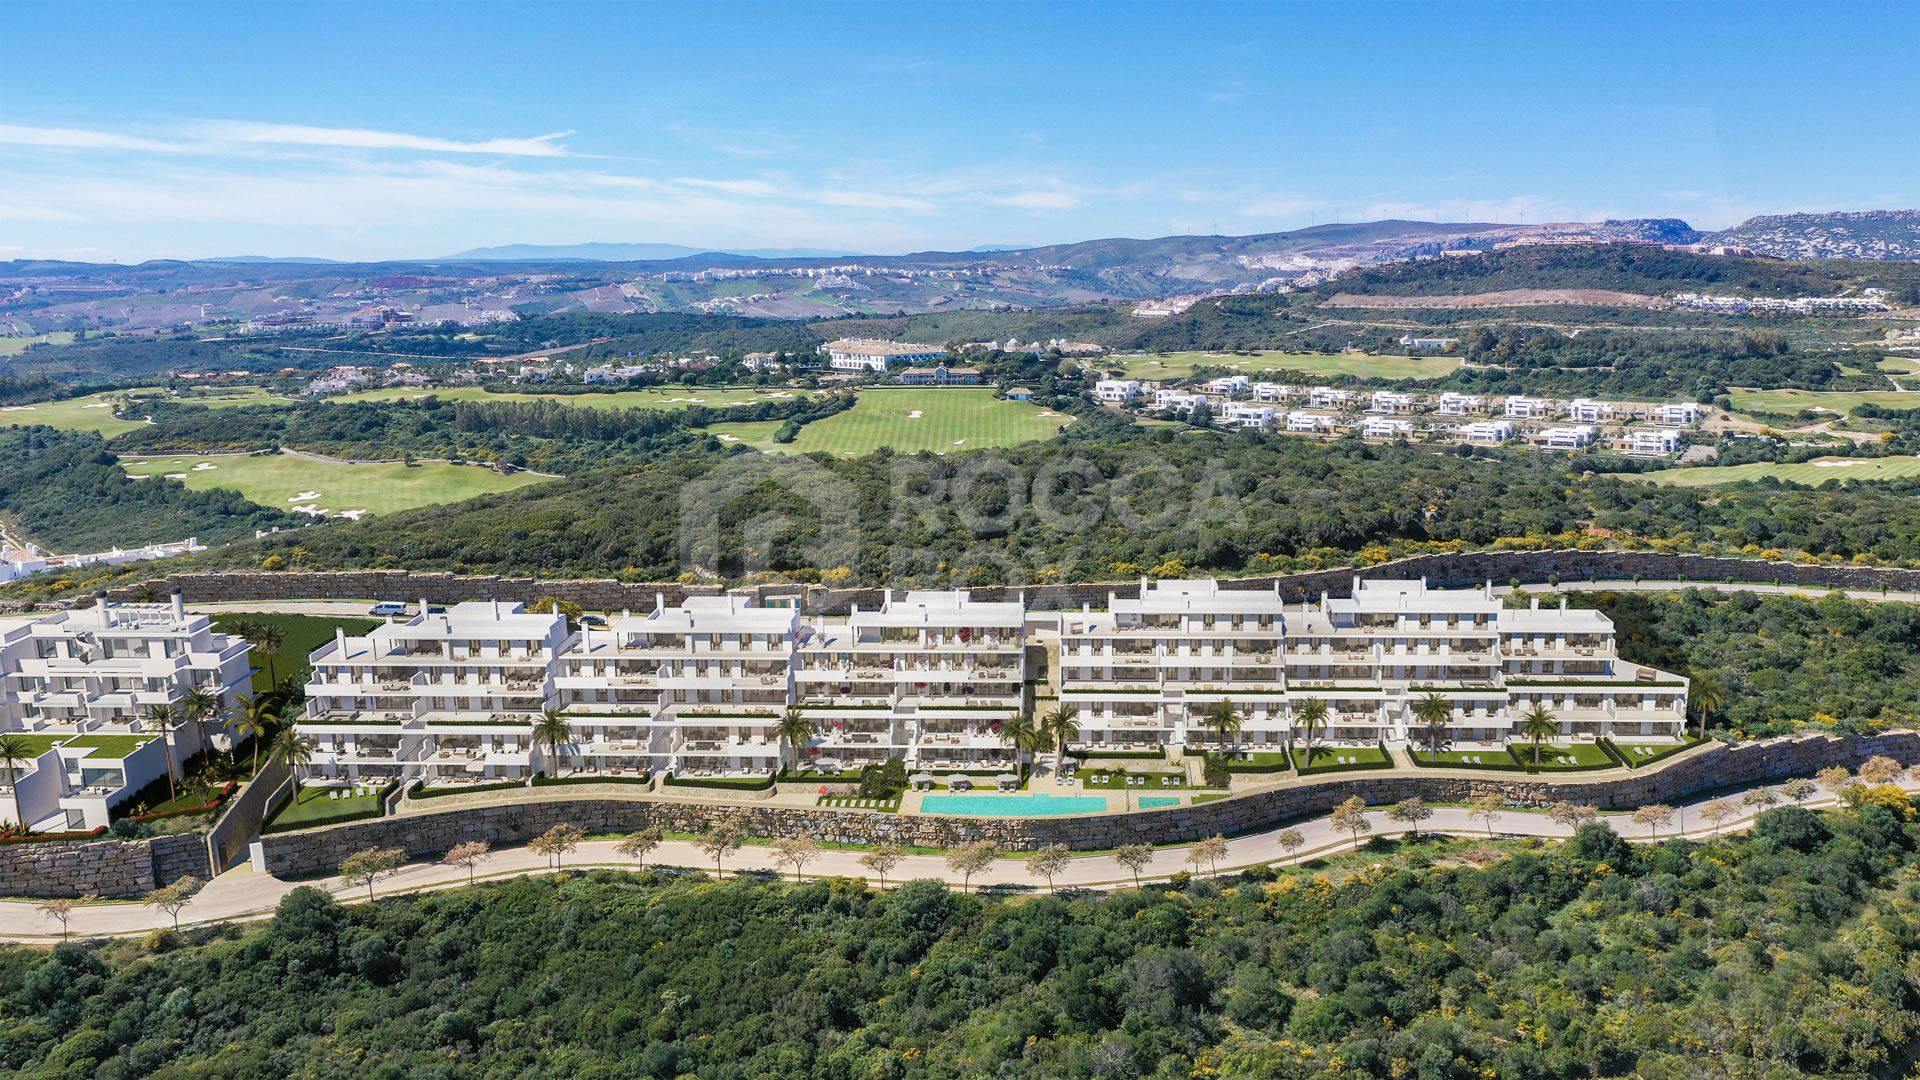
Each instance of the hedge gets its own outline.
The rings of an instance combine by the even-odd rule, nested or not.
[[[1706,738],[1695,738],[1673,746],[1650,756],[1635,758],[1623,752],[1612,739],[1602,738],[1597,741],[1603,748],[1629,769],[1635,769],[1664,759],[1675,754],[1712,741]]]
[[[1137,750],[1114,750],[1068,749],[1066,756],[1083,760],[1090,758],[1129,759],[1165,759],[1165,751]]]
[[[634,776],[580,776],[552,777],[536,776],[533,781],[533,787],[544,787],[560,785],[598,783],[629,784],[650,784],[652,779],[650,772]]]
[[[79,832],[31,833],[0,836],[0,845],[9,845],[29,843],[89,839],[100,837],[107,832],[107,828],[103,826],[91,830]]]
[[[470,785],[432,787],[425,786],[423,781],[417,781],[408,791],[408,799],[431,799],[458,794],[483,792],[527,787],[525,780],[511,780],[500,782]]]
[[[212,801],[199,806],[187,807],[138,815],[129,815],[134,822],[146,822],[180,816],[206,813],[219,809],[238,787],[237,781],[228,781]]]
[[[663,782],[669,786],[758,791],[770,789],[774,783],[774,776],[754,777],[700,777],[680,778],[669,773]]]

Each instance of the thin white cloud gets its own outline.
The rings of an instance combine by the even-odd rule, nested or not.
[[[73,128],[0,124],[0,144],[67,149],[154,152],[178,152],[188,149],[180,143],[114,132]]]
[[[396,150],[441,153],[537,157],[567,157],[568,150],[558,142],[573,132],[561,132],[524,138],[497,138],[467,141],[372,129],[238,122],[217,122],[196,125],[190,130],[206,141],[332,147],[372,150]]]
[[[1062,191],[1022,191],[1002,196],[988,196],[980,200],[989,204],[1019,209],[1038,210],[1072,210],[1084,205],[1083,200],[1073,193]]]

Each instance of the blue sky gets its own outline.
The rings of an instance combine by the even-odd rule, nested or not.
[[[1618,216],[1679,216],[1715,228],[1757,213],[1920,206],[1920,143],[1912,126],[1920,69],[1910,58],[1920,9],[1889,4],[1303,4],[964,3],[460,4],[423,2],[376,4],[8,4],[0,92],[0,256],[124,260],[252,254],[372,258],[432,257],[486,244],[611,241],[888,252],[1193,232],[1245,233],[1381,217],[1538,222]]]

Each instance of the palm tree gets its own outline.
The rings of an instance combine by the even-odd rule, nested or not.
[[[1558,725],[1552,713],[1542,703],[1537,702],[1523,715],[1519,727],[1519,733],[1533,742],[1533,764],[1536,769],[1540,766],[1541,742],[1558,734]]]
[[[1063,703],[1047,713],[1041,722],[1040,731],[1045,742],[1056,749],[1055,771],[1057,772],[1063,763],[1066,752],[1071,741],[1078,737],[1077,708]]]
[[[1687,694],[1688,708],[1694,712],[1698,722],[1697,737],[1704,738],[1705,726],[1709,716],[1720,711],[1726,701],[1727,689],[1718,676],[1708,671],[1695,671],[1690,673]]]
[[[159,730],[163,744],[169,789],[169,802],[177,797],[175,778],[173,746],[173,726],[177,716],[176,710],[170,704],[156,704],[148,707],[146,719]]]
[[[1001,741],[1015,750],[1017,769],[1025,764],[1024,754],[1032,751],[1039,745],[1041,733],[1039,728],[1026,713],[1016,713],[1003,721],[999,733]]]
[[[16,781],[16,767],[35,758],[31,746],[23,735],[15,733],[0,733],[0,763],[3,763],[8,785],[13,795],[15,820],[23,831],[29,827],[25,820]]]
[[[275,662],[278,651],[284,643],[287,633],[285,627],[277,623],[265,622],[250,623],[253,636],[247,638],[254,647],[268,659],[270,683],[277,683],[278,678]]]
[[[1328,708],[1324,701],[1315,696],[1302,700],[1294,711],[1295,721],[1305,733],[1305,764],[1311,765],[1314,738],[1326,729],[1328,721]]]
[[[313,742],[299,735],[296,729],[290,726],[280,730],[269,747],[269,761],[279,763],[288,769],[292,782],[292,805],[297,806],[299,801],[299,784],[300,770],[311,764],[315,751]]]
[[[282,721],[275,704],[270,695],[261,694],[250,697],[243,695],[236,698],[237,720],[236,726],[252,741],[252,773],[258,775],[260,742]]]
[[[561,762],[558,748],[562,742],[571,742],[575,733],[566,717],[554,709],[546,709],[534,726],[532,737],[536,743],[545,742],[553,759],[556,779],[560,775]]]
[[[1454,715],[1451,703],[1436,692],[1430,691],[1415,703],[1412,711],[1415,719],[1427,728],[1427,738],[1430,752],[1436,761],[1444,740],[1445,730]]]
[[[1207,710],[1204,717],[1205,725],[1218,736],[1226,749],[1232,749],[1244,727],[1244,718],[1235,710],[1231,701],[1224,698]]]
[[[813,724],[798,707],[789,706],[785,711],[776,725],[777,740],[787,744],[793,749],[794,757],[793,767],[796,772],[800,770],[800,756],[802,746],[810,740],[815,731]]]
[[[222,699],[219,691],[209,686],[194,686],[186,691],[181,698],[180,706],[196,726],[197,740],[203,760],[203,769],[211,763],[212,749],[208,741],[205,722],[208,717],[216,714],[221,709]]]

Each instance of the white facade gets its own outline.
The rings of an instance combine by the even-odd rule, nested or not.
[[[1190,411],[1194,406],[1208,403],[1208,399],[1205,395],[1185,392],[1176,389],[1162,388],[1155,391],[1154,406],[1156,410],[1182,412]]]
[[[1322,414],[1294,411],[1286,415],[1286,430],[1290,432],[1323,433],[1332,433],[1336,428],[1335,417]]]
[[[91,829],[108,825],[113,808],[168,771],[170,754],[177,779],[186,760],[227,735],[225,712],[239,695],[249,692],[248,645],[244,640],[214,631],[207,616],[187,613],[177,594],[170,604],[111,604],[98,600],[93,608],[70,610],[8,627],[0,636],[0,730],[21,734],[38,751],[31,763],[17,768],[23,816],[39,830]],[[205,720],[207,746],[200,742],[201,725],[189,721],[179,708],[186,693],[195,687],[213,690],[223,702],[219,714]],[[164,705],[176,712],[165,725],[157,723],[151,710]],[[0,816],[13,817],[12,799],[0,797]]]
[[[1509,419],[1536,419],[1549,418],[1554,415],[1551,403],[1543,399],[1531,398],[1521,395],[1510,395],[1503,400],[1503,415]]]
[[[1103,379],[1096,383],[1094,395],[1098,401],[1109,403],[1122,403],[1133,400],[1141,396],[1142,386],[1140,382],[1132,380],[1119,380]]]
[[[1417,408],[1416,398],[1411,394],[1383,390],[1374,392],[1371,396],[1368,411],[1375,413],[1391,415],[1405,415],[1414,413]]]
[[[1502,420],[1470,422],[1455,429],[1457,434],[1468,442],[1492,445],[1508,442],[1514,438],[1514,429],[1511,423]]]
[[[1539,432],[1537,437],[1542,445],[1550,449],[1561,450],[1575,450],[1588,446],[1594,442],[1596,435],[1593,427],[1582,425],[1580,426],[1565,426],[1548,428]]]
[[[1615,407],[1609,403],[1585,399],[1576,399],[1568,405],[1567,413],[1569,418],[1577,423],[1590,424],[1611,422],[1615,416]]]
[[[1635,428],[1628,432],[1628,451],[1635,454],[1666,454],[1676,452],[1682,444],[1681,433],[1671,428],[1648,429],[1644,428]]]
[[[1661,404],[1655,407],[1652,413],[1652,418],[1655,423],[1670,426],[1689,426],[1698,422],[1702,415],[1700,406],[1693,402]]]
[[[1266,382],[1254,382],[1251,387],[1251,394],[1254,400],[1260,402],[1277,403],[1284,402],[1298,393],[1297,388],[1289,385]]]
[[[1442,742],[1496,744],[1512,739],[1518,718],[1537,701],[1553,712],[1563,738],[1677,738],[1684,724],[1686,680],[1650,668],[1623,669],[1616,656],[1612,624],[1602,613],[1561,608],[1510,610],[1488,590],[1431,590],[1421,581],[1356,581],[1351,597],[1287,606],[1271,590],[1229,590],[1212,581],[1143,582],[1140,600],[1109,598],[1109,611],[1072,613],[1061,622],[1061,699],[1079,708],[1082,737],[1096,749],[1135,749],[1218,744],[1205,715],[1222,700],[1231,702],[1243,725],[1234,746],[1275,749],[1303,736],[1295,721],[1302,702],[1316,698],[1328,711],[1316,742],[1349,745],[1410,742],[1426,746],[1434,732],[1414,717],[1414,704],[1433,692],[1452,707],[1439,733]]]
[[[1351,402],[1355,396],[1354,392],[1347,390],[1321,386],[1312,388],[1309,394],[1309,405],[1314,408],[1340,408]]]
[[[454,779],[523,779],[539,768],[553,774],[555,764],[540,759],[531,731],[542,711],[554,705],[556,661],[569,638],[564,615],[527,613],[521,605],[481,601],[461,603],[435,614],[423,601],[413,618],[385,622],[362,637],[341,634],[312,653],[306,712],[296,726],[317,745],[308,773],[315,778],[353,782],[422,779],[431,784]]]
[[[1362,434],[1369,438],[1394,438],[1410,436],[1413,430],[1412,423],[1406,420],[1377,416],[1369,416],[1363,423]]]
[[[1481,412],[1484,408],[1484,402],[1481,397],[1450,392],[1439,395],[1435,402],[1436,411],[1442,416],[1464,416]]]
[[[827,357],[829,365],[835,371],[860,372],[864,371],[885,372],[891,363],[920,364],[933,363],[946,356],[946,350],[940,346],[872,339],[838,339],[820,345],[818,351]]]
[[[1226,426],[1263,429],[1271,427],[1277,420],[1277,409],[1270,405],[1261,405],[1238,402],[1228,402],[1221,406],[1219,420]]]
[[[1207,390],[1211,393],[1234,397],[1244,396],[1249,393],[1251,382],[1246,375],[1231,375],[1211,379],[1207,384]]]

